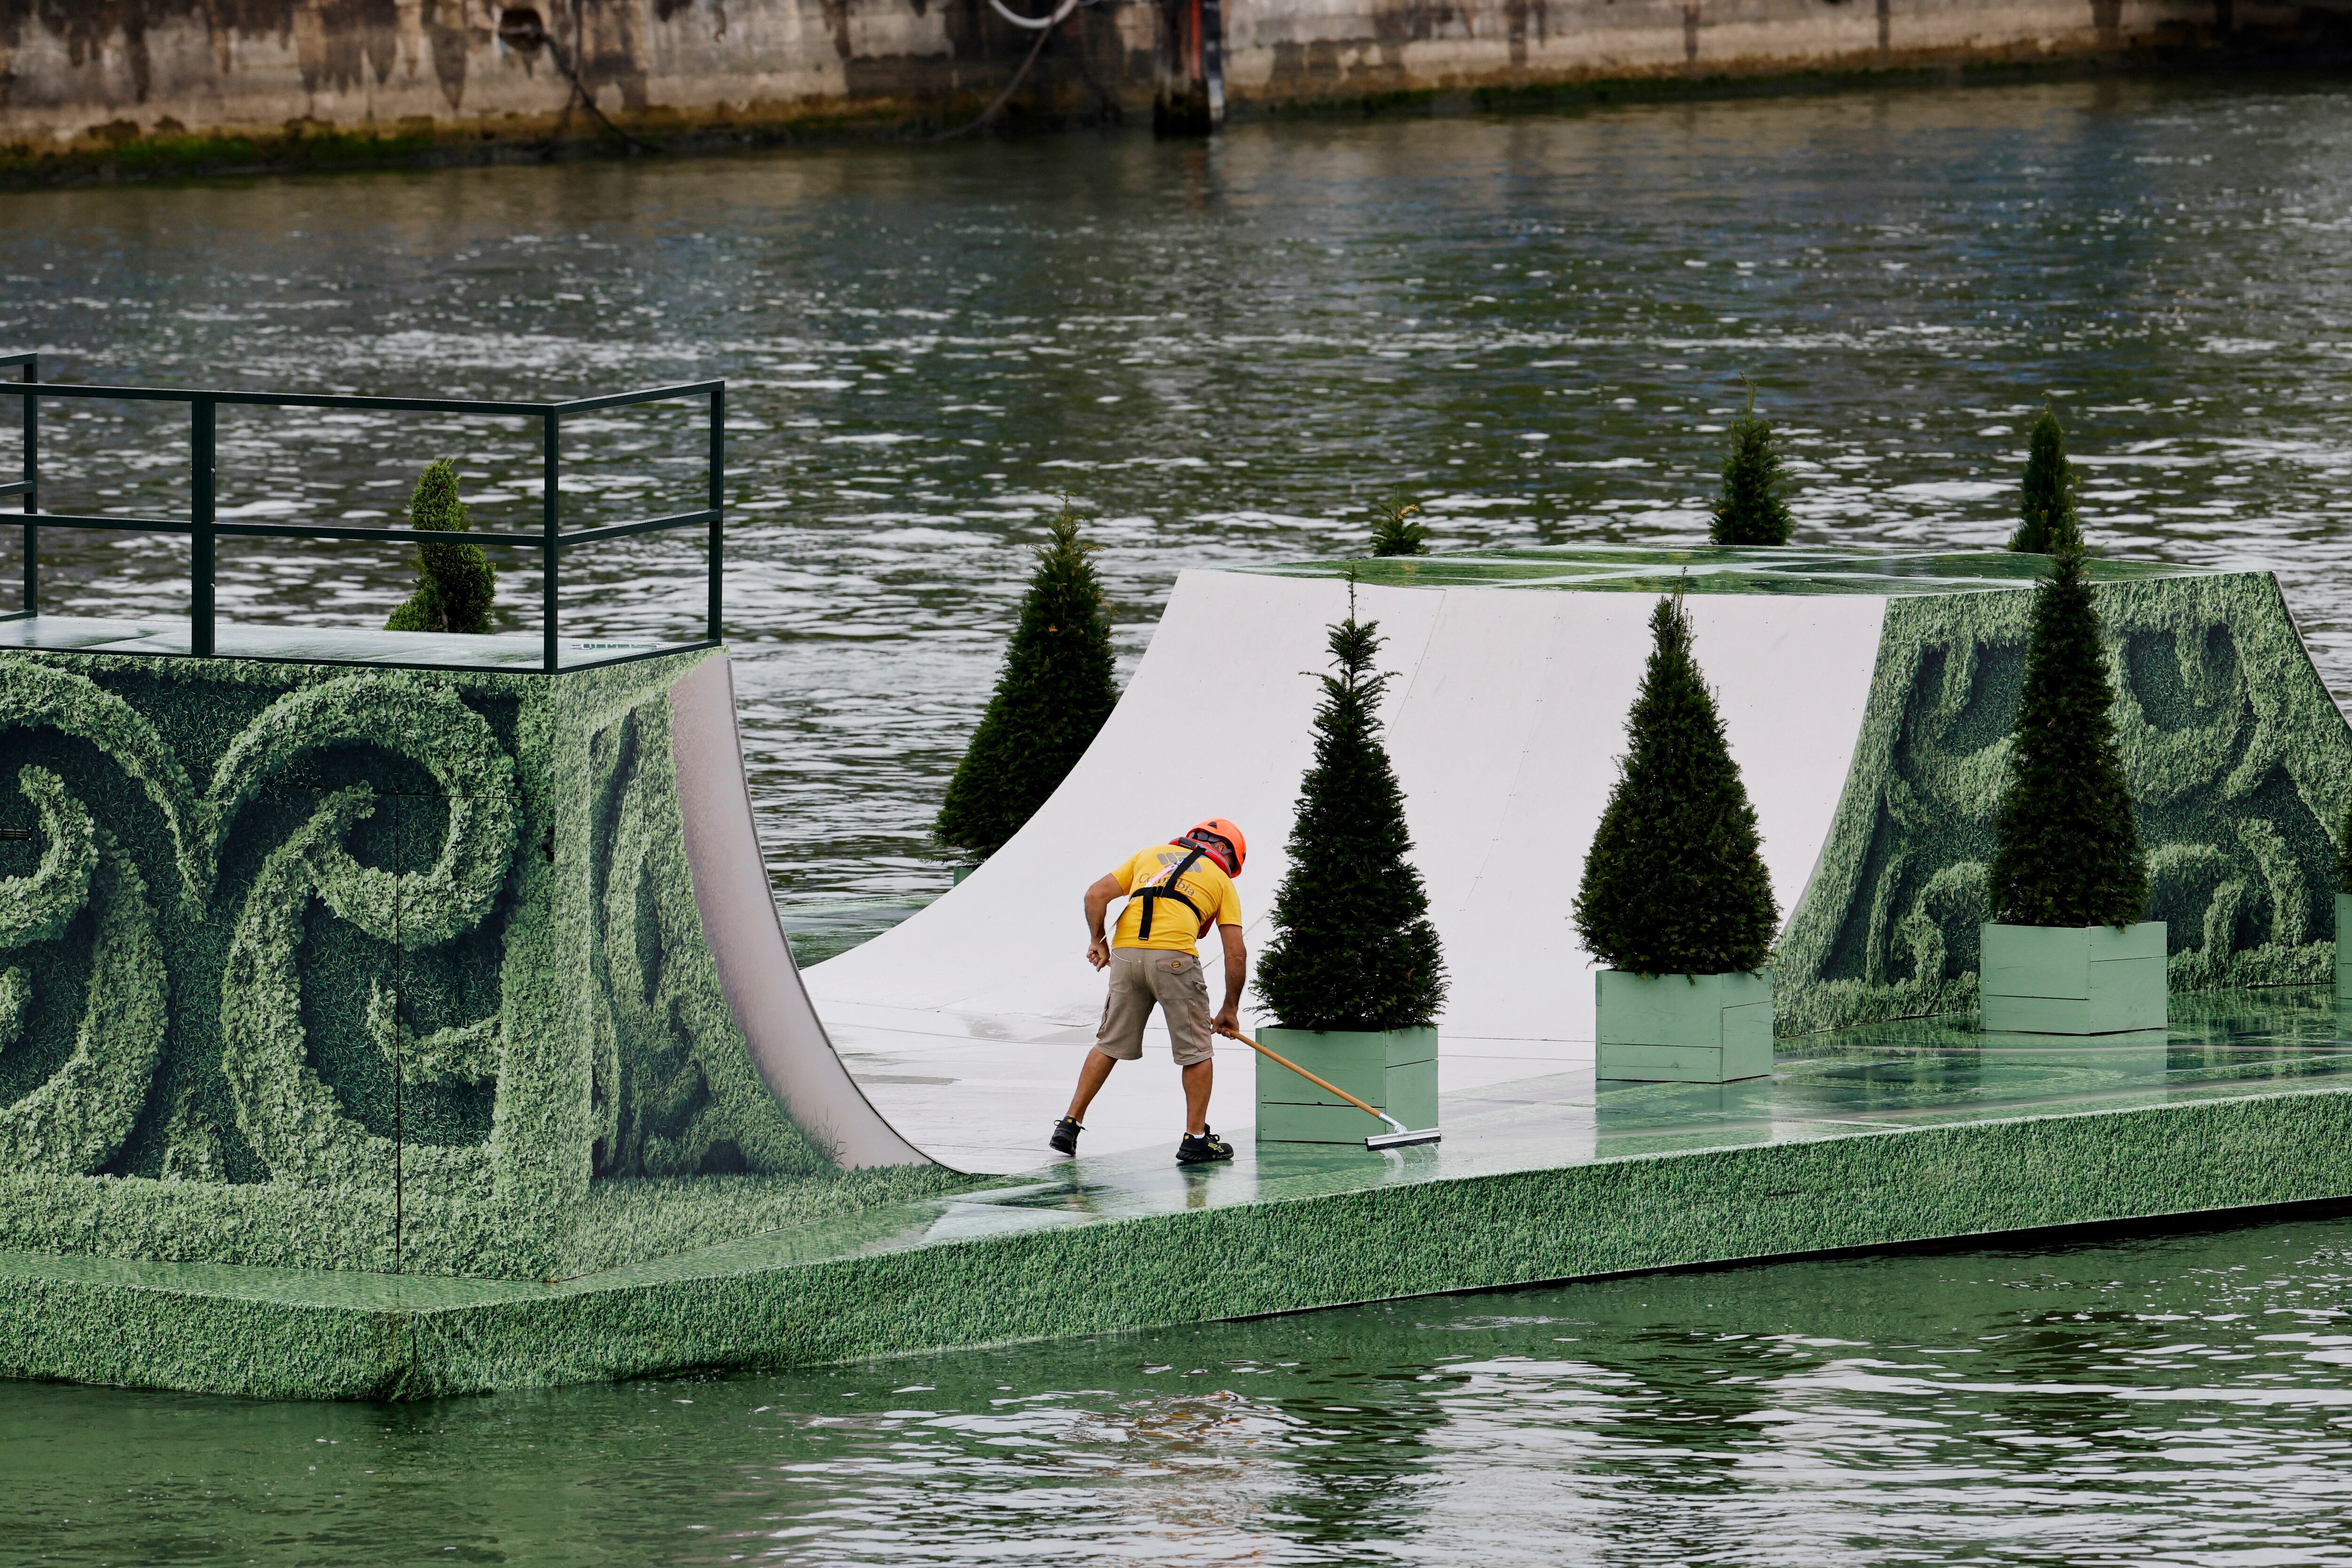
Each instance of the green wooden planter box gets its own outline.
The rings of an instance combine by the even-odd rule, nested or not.
[[[1981,926],[1980,1020],[1984,1031],[2084,1036],[2163,1028],[2168,1026],[2167,924],[2147,921],[2123,929],[2024,926],[1987,922]]]
[[[2336,897],[2336,940],[2335,957],[2336,995],[2340,1000],[2352,999],[2352,948],[2347,948],[2347,938],[2352,936],[2352,894],[2339,893]]]
[[[1605,969],[1597,975],[1597,1078],[1669,1082],[1720,1083],[1768,1076],[1773,1066],[1772,988],[1769,973],[1647,976]]]
[[[1438,1033],[1433,1026],[1396,1032],[1323,1032],[1269,1027],[1257,1032],[1260,1043],[1416,1130],[1438,1125]],[[1359,1144],[1367,1137],[1389,1131],[1384,1124],[1263,1056],[1256,1056],[1256,1138],[1261,1142]]]

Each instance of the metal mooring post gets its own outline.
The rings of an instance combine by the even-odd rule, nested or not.
[[[545,673],[556,673],[559,668],[559,416],[551,408],[542,416],[543,458],[542,495],[542,667]]]
[[[191,512],[192,532],[191,581],[191,654],[199,657],[212,658],[215,649],[215,405],[211,398],[199,395],[191,400]]]
[[[1206,135],[1219,127],[1224,116],[1222,0],[1161,0],[1160,70],[1154,108],[1154,132],[1160,135]]]
[[[37,513],[38,394],[27,393],[19,395],[22,438],[21,470],[23,487],[22,510],[28,515]],[[22,525],[23,612],[29,616],[38,614],[38,553],[40,531],[37,523],[27,521]],[[26,360],[20,379],[27,384],[39,382],[38,357],[36,353]]]
[[[721,641],[723,611],[723,514],[725,479],[725,388],[723,383],[710,391],[707,507],[711,514],[709,524],[707,638],[713,642]]]
[[[1222,60],[1223,42],[1222,9],[1220,0],[1200,0],[1201,65],[1206,98],[1208,129],[1213,130],[1222,127],[1225,113],[1225,99]]]

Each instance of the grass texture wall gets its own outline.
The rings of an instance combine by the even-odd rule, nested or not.
[[[2274,579],[2265,573],[2102,582],[2095,594],[2118,689],[2115,714],[2153,877],[2148,919],[2167,921],[2174,990],[2326,983],[2332,975],[2335,829],[2352,794],[2352,734],[2311,665]],[[2031,596],[2022,593],[1975,593],[1890,599],[1864,724],[1829,843],[1778,949],[1776,1024],[1783,1035],[1975,1008],[1979,923],[1987,917],[1986,874],[2022,668]]]
[[[457,1280],[380,1280],[70,1258],[38,1268],[0,1255],[0,1373],[277,1397],[423,1397],[649,1374],[799,1364],[1119,1330],[1690,1264],[2334,1197],[2352,1188],[2352,1093],[2309,1090],[2147,1109],[1937,1125],[1337,1191],[1270,1202],[1178,1204],[1133,1218],[1005,1227],[979,1238],[893,1246],[893,1228],[925,1234],[929,1217],[873,1210],[874,1233],[861,1240],[835,1228],[809,1257],[789,1234],[548,1286]]]
[[[930,1190],[941,1173],[914,1171],[841,1184],[829,1153],[762,1085],[719,988],[700,929],[676,798],[667,687],[707,655],[688,654],[545,677],[12,651],[0,654],[0,824],[35,830],[0,848],[0,1250],[533,1279],[612,1264],[646,1247],[877,1194],[868,1188]],[[623,1224],[657,1188],[681,1196],[662,1225]]]

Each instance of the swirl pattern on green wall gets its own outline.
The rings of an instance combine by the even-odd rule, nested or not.
[[[2167,921],[2174,989],[2319,983],[2332,973],[2333,826],[2352,787],[2352,735],[2311,666],[2273,580],[2265,573],[2105,584],[2096,593],[2118,689],[2116,722],[2153,871],[2148,919]],[[1776,1011],[1782,1034],[1973,1009],[1994,812],[2005,778],[2031,601],[2022,592],[1903,597],[1889,602],[1861,735],[1828,845],[1779,949]]]
[[[95,904],[91,971],[82,1016],[68,1058],[39,1087],[0,1110],[0,1167],[78,1174],[98,1170],[114,1156],[143,1106],[163,1037],[167,992],[164,967],[144,882],[129,858],[52,772],[30,765],[19,771],[20,788],[39,808],[49,846],[30,877],[0,879],[0,947],[16,948],[62,939],[87,905]],[[27,971],[12,967],[0,973],[0,1050],[17,1043],[33,997]]]
[[[735,1181],[833,1173],[826,1152],[761,1081],[703,943],[676,793],[667,688],[703,656],[677,656],[560,678],[0,651],[0,733],[37,763],[16,769],[16,794],[39,816],[38,845],[0,841],[0,1248],[539,1278],[577,1254],[627,1255],[597,1191],[639,1179]],[[159,873],[184,895],[158,910],[146,889]]]
[[[240,808],[251,802],[268,779],[302,753],[352,743],[387,744],[395,736],[401,752],[425,764],[450,803],[448,832],[430,869],[394,875],[361,865],[335,843],[317,848],[320,892],[338,915],[380,939],[431,945],[470,929],[486,915],[504,880],[514,843],[517,817],[513,761],[499,747],[488,723],[447,689],[411,679],[371,675],[333,679],[282,697],[238,735],[218,763],[204,808],[210,826],[210,853],[215,860]]]

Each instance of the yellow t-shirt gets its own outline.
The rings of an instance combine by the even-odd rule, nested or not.
[[[1112,946],[1196,952],[1196,936],[1205,935],[1211,924],[1244,924],[1234,885],[1212,857],[1201,856],[1175,886],[1201,912],[1200,919],[1174,898],[1147,900],[1132,896],[1139,887],[1160,886],[1192,851],[1168,842],[1140,850],[1110,873],[1129,899],[1114,929]],[[1152,930],[1148,941],[1139,934],[1146,903],[1154,906]]]

